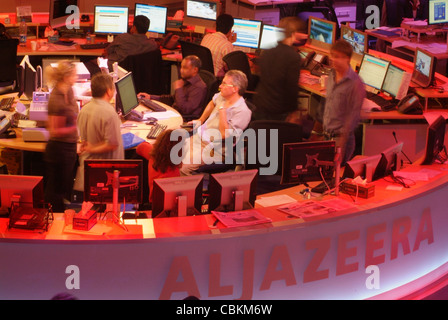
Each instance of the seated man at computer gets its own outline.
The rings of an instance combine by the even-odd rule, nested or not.
[[[236,70],[231,70],[226,73],[220,86],[220,93],[217,93],[209,103],[200,117],[197,121],[193,121],[194,125],[199,124],[200,126],[194,129],[194,133],[185,143],[185,152],[180,170],[181,175],[191,175],[201,166],[205,164],[220,163],[224,163],[225,156],[225,152],[231,152],[234,150],[226,150],[223,139],[234,139],[232,143],[234,146],[241,135],[243,130],[247,127],[251,119],[251,111],[247,106],[243,97],[248,83],[246,75],[240,71]]]
[[[234,24],[234,20],[232,16],[228,14],[221,14],[216,21],[216,32],[205,35],[202,40],[201,45],[206,47],[210,49],[212,56],[215,74],[217,77],[222,78],[225,73],[225,64],[222,59],[226,55],[234,50],[233,44],[236,40],[236,34],[232,32],[232,29]]]
[[[330,64],[332,70],[329,76],[326,91],[326,96],[323,113],[322,122],[323,131],[319,133],[315,131],[312,132],[311,140],[316,140],[316,135],[320,134],[323,137],[328,140],[335,140],[336,146],[341,148],[341,164],[343,165],[352,158],[355,148],[355,130],[359,124],[361,108],[365,97],[365,86],[358,74],[351,68],[350,63],[351,57],[353,50],[351,46],[347,41],[340,39],[333,44],[330,51]],[[321,123],[317,122],[315,128],[319,127]]]
[[[297,17],[287,17],[280,20],[279,27],[284,28],[284,39],[275,47],[264,51],[260,58],[260,79],[256,90],[257,94],[253,97],[256,110],[253,117],[257,120],[279,120],[284,121],[290,113],[296,111],[298,106],[297,102],[298,98],[298,86],[301,63],[301,59],[299,53],[293,48],[293,44],[299,39],[299,32],[304,30],[306,24]]]
[[[206,102],[207,86],[198,74],[201,67],[201,61],[197,56],[191,55],[184,58],[181,63],[180,74],[182,78],[173,82],[174,95],[152,95],[145,93],[139,93],[138,95],[148,99],[158,100],[175,108],[183,117],[184,121],[188,121],[199,118]]]
[[[79,157],[80,167],[79,165],[74,190],[83,191],[84,187],[84,160],[89,159],[115,159],[119,160],[124,159],[124,151],[120,125],[121,127],[121,121],[114,107],[109,102],[115,95],[115,88],[113,78],[107,74],[102,73],[98,73],[91,79],[91,87],[92,97],[91,101],[82,108],[78,116],[78,127],[82,144],[80,149],[81,153]]]
[[[159,47],[153,39],[148,39],[146,35],[151,21],[146,16],[138,15],[134,18],[133,25],[128,33],[121,34],[115,37],[114,41],[105,49],[105,55],[108,60],[109,69],[112,70],[111,66],[115,62],[120,62],[126,58],[127,56],[140,54],[155,50]]]

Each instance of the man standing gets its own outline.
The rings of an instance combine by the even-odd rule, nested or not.
[[[230,70],[226,74],[220,86],[220,93],[217,93],[209,103],[200,117],[196,122],[202,125],[193,131],[195,133],[186,141],[186,153],[180,171],[182,175],[192,175],[201,165],[215,163],[223,163],[225,158],[225,150],[222,149],[224,143],[223,139],[231,138],[234,146],[238,141],[242,133],[247,127],[251,119],[251,111],[247,106],[243,97],[242,97],[247,87],[247,78],[245,74],[237,70]]]
[[[94,76],[91,81],[91,86],[92,98],[90,102],[83,106],[78,116],[78,127],[82,144],[81,146],[80,163],[75,184],[75,190],[82,191],[84,184],[84,160],[89,159],[115,159],[119,160],[124,159],[124,151],[121,133],[120,129],[121,121],[114,107],[108,102],[115,96],[115,90],[112,77],[107,74],[99,73]]]
[[[182,116],[184,121],[189,121],[193,119],[196,119],[200,116],[204,106],[207,93],[207,86],[198,74],[201,67],[201,61],[197,56],[191,55],[184,58],[181,63],[181,67],[180,71],[181,79],[177,80],[173,82],[174,95],[164,95],[160,96],[156,95],[150,95],[146,93],[139,93],[139,96],[149,99],[158,100],[170,105],[178,111]]]
[[[301,63],[301,57],[293,47],[293,45],[298,39],[298,32],[304,28],[304,24],[298,17],[286,17],[281,20],[278,26],[284,29],[284,38],[276,47],[263,52],[260,58],[260,79],[256,90],[257,94],[253,97],[256,108],[254,115],[255,120],[279,120],[284,121],[290,113],[297,110],[298,98],[298,86]]]
[[[226,55],[234,50],[233,44],[236,40],[236,34],[232,32],[232,29],[234,24],[234,20],[232,16],[228,14],[221,14],[216,21],[216,32],[205,35],[201,43],[201,45],[206,47],[210,49],[212,56],[214,67],[215,75],[220,78],[224,77],[225,71],[225,64],[222,59]]]
[[[322,133],[327,140],[335,140],[336,146],[341,148],[341,164],[343,165],[352,158],[355,148],[355,130],[358,125],[360,118],[360,111],[366,94],[364,84],[356,72],[351,68],[350,63],[351,57],[353,50],[351,46],[347,41],[340,39],[335,42],[331,48],[330,53],[330,63],[332,70],[329,76],[326,91],[326,96],[323,114],[323,131]]]

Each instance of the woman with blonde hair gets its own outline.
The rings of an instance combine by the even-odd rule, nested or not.
[[[77,119],[79,108],[75,99],[72,87],[77,79],[76,66],[68,60],[61,60],[56,67],[49,66],[45,70],[45,74],[49,84],[52,89],[48,104],[48,118],[47,127],[50,137],[45,150],[44,159],[46,164],[45,177],[45,200],[51,204],[54,212],[63,212],[65,208],[64,200],[70,198],[72,190],[74,177],[74,171],[77,159],[77,142],[78,138]]]

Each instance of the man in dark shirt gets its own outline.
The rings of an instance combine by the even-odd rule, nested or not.
[[[301,63],[301,57],[293,47],[293,43],[297,41],[296,34],[304,28],[304,22],[296,17],[287,17],[280,20],[279,27],[284,29],[285,37],[277,46],[262,53],[260,60],[260,80],[253,100],[256,107],[254,114],[254,119],[259,120],[269,119],[274,120],[285,120],[290,113],[297,110],[298,89],[298,85]]]
[[[172,106],[174,108],[183,116],[184,121],[188,121],[193,119],[197,119],[201,115],[203,108],[208,101],[205,101],[207,92],[207,86],[198,74],[201,67],[201,61],[197,56],[191,55],[184,58],[181,63],[181,67],[180,71],[181,79],[177,80],[173,82],[174,95],[150,95],[146,93],[139,93],[139,95],[149,99],[157,100]]]

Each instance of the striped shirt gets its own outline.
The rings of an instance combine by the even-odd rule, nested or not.
[[[222,32],[216,32],[214,33],[210,33],[204,36],[203,41],[202,39],[201,45],[206,47],[210,49],[212,56],[214,67],[215,75],[219,77],[223,77],[225,73],[224,67],[224,63],[222,59],[223,57],[234,50],[233,45]]]

